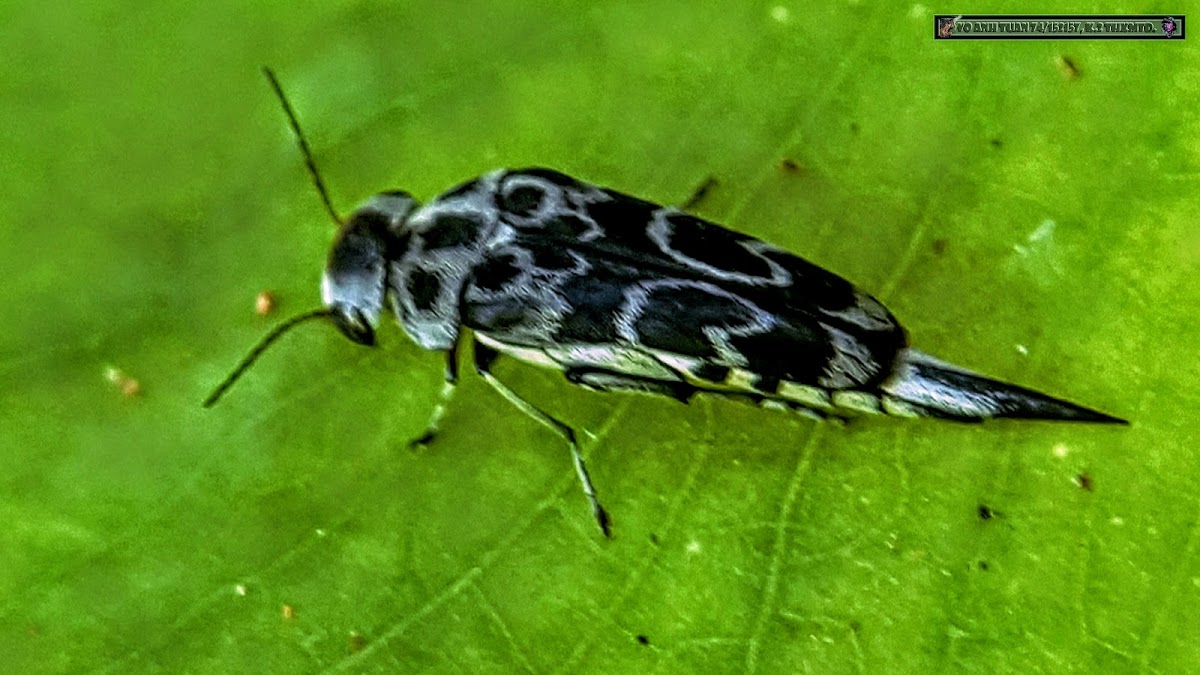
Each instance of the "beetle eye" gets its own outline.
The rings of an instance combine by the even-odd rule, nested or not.
[[[375,346],[375,340],[374,329],[361,311],[356,307],[334,306],[332,310],[331,318],[335,326],[351,341],[366,346]]]

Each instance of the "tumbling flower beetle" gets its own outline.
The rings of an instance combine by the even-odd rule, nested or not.
[[[685,213],[586,183],[549,169],[498,170],[463,183],[422,206],[403,190],[379,193],[343,220],[333,207],[295,115],[272,71],[263,69],[283,107],[325,208],[339,227],[321,283],[324,308],[293,317],[268,334],[203,403],[211,407],[275,339],[299,323],[316,318],[328,319],[351,341],[371,347],[384,314],[393,314],[409,337],[421,347],[446,354],[445,393],[419,443],[431,441],[457,380],[457,349],[464,340],[472,340],[475,370],[508,401],[567,440],[578,476],[602,532],[610,534],[609,520],[589,477],[573,430],[512,391],[491,372],[499,354],[561,370],[569,382],[598,391],[637,391],[665,395],[684,402],[701,392],[796,409],[823,418],[868,413],[974,421],[999,417],[1125,424],[1124,420],[947,364],[909,347],[907,334],[883,305],[842,278],[784,250]]]

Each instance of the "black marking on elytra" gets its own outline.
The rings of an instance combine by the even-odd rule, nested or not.
[[[581,262],[579,257],[568,250],[560,248],[539,247],[532,250],[532,265],[539,270],[558,271],[575,269]]]
[[[603,224],[604,237],[592,246],[610,255],[653,261],[660,255],[657,248],[648,238],[646,230],[655,212],[662,208],[658,205],[634,198],[606,189],[603,193],[609,198],[589,204],[586,209],[586,213],[594,222]]]
[[[590,224],[575,215],[563,214],[551,217],[545,220],[542,226],[545,230],[547,236],[564,240],[576,240],[582,235],[592,229]]]
[[[536,185],[528,184],[521,184],[506,193],[501,194],[499,200],[499,206],[506,211],[522,216],[532,216],[540,210],[546,197],[545,191]]]
[[[729,296],[717,295],[691,285],[653,287],[649,292],[634,325],[639,341],[645,346],[681,354],[705,357],[717,357],[719,353],[706,334],[696,327],[751,323],[758,319],[744,302]]]
[[[498,255],[487,258],[475,267],[472,274],[472,279],[475,285],[482,289],[492,292],[498,292],[506,288],[524,271],[513,253],[503,253]]]
[[[437,274],[424,270],[418,269],[413,272],[408,281],[407,289],[413,299],[414,305],[422,311],[429,311],[433,309],[441,289],[441,283]]]
[[[615,344],[619,339],[616,323],[616,318],[626,300],[623,288],[606,277],[608,270],[604,268],[597,268],[593,275],[572,277],[560,286],[560,294],[573,311],[564,316],[555,334],[555,340],[565,344]]]
[[[693,216],[685,214],[674,214],[666,217],[672,228],[669,244],[670,249],[715,269],[732,272],[769,281],[772,272],[768,262],[760,255],[753,253],[742,246],[742,242],[748,241],[747,237],[712,225]]]
[[[817,385],[831,356],[832,348],[825,337],[803,324],[779,323],[764,331],[745,335],[733,336],[730,341],[735,349],[747,359],[747,370],[760,373],[771,373],[782,379],[806,385]]]
[[[422,233],[421,237],[426,251],[470,245],[475,242],[485,224],[477,218],[454,213],[446,213],[437,216],[430,228]]]
[[[792,283],[787,287],[779,290],[771,289],[769,294],[763,294],[773,299],[772,305],[779,305],[783,307],[812,307],[814,311],[842,310],[854,306],[857,301],[854,287],[848,282],[808,261],[781,250],[767,249],[762,252],[765,257],[780,265],[790,275]]]

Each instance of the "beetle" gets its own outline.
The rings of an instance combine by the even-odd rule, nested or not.
[[[782,249],[683,212],[578,180],[548,168],[497,170],[462,183],[423,205],[404,190],[379,192],[343,220],[334,209],[295,114],[272,70],[263,70],[282,105],[323,205],[339,227],[321,280],[322,308],[289,319],[266,336],[203,403],[210,408],[276,339],[301,322],[325,318],[352,342],[372,347],[382,317],[391,313],[416,345],[445,354],[445,387],[419,444],[432,441],[458,379],[458,350],[470,340],[476,372],[510,403],[564,438],[597,524],[610,537],[610,521],[589,476],[573,429],[517,394],[493,374],[492,365],[501,354],[562,371],[569,382],[595,391],[641,391],[687,402],[698,393],[709,393],[841,420],[857,412],[974,421],[999,417],[1125,424],[1125,420],[948,364],[910,347],[906,331],[879,301],[840,277]]]

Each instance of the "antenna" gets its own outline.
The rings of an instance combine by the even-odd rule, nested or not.
[[[285,95],[280,84],[273,71],[268,67],[264,66],[262,70],[280,101],[294,133],[315,187],[319,194],[328,213],[337,226],[341,226],[343,222],[333,206],[324,183],[318,171],[309,146],[293,109]]]
[[[204,408],[211,408],[224,394],[262,354],[267,348],[286,332],[297,325],[311,319],[328,317],[333,313],[327,309],[320,309],[307,312],[289,319],[277,327],[261,340],[235,368],[214,390],[205,400],[202,404]]]

